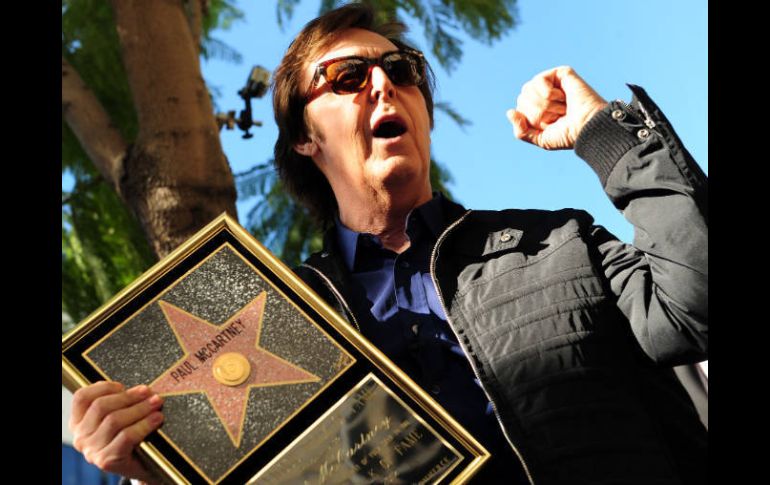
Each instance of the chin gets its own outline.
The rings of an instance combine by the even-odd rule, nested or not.
[[[382,181],[382,185],[392,190],[397,190],[401,189],[410,190],[418,190],[427,185],[427,179],[429,176],[429,167],[423,167],[424,163],[414,156],[397,155],[388,157],[378,162],[378,169],[377,178]]]

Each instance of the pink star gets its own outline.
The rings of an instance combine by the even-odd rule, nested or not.
[[[214,325],[164,301],[158,302],[185,353],[184,357],[151,384],[153,391],[160,394],[175,395],[196,392],[205,393],[236,447],[240,444],[243,423],[250,388],[313,382],[318,382],[320,378],[259,347],[259,341],[267,293],[263,292],[221,326]],[[214,376],[213,365],[218,356],[233,352],[238,353],[249,361],[250,373],[245,381],[235,386],[222,384]]]

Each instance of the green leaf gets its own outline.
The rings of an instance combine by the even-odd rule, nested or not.
[[[300,0],[278,0],[277,2],[276,9],[277,21],[280,28],[283,29],[284,27],[284,21],[288,22],[292,18],[295,6],[299,3]]]
[[[431,157],[430,178],[432,190],[444,193],[449,199],[453,198],[451,192],[447,186],[447,185],[454,180],[448,170],[439,162],[432,158]]]
[[[241,63],[243,58],[240,52],[218,39],[212,37],[208,37],[202,42],[201,49],[201,54],[205,60],[218,59],[237,64]]]
[[[69,202],[62,207],[62,308],[74,321],[79,321],[131,282],[156,261],[155,257],[139,225],[114,192],[107,184],[99,180],[94,183],[87,179],[81,179],[67,198]]]
[[[207,3],[208,7],[203,16],[202,21],[202,30],[203,36],[207,38],[213,31],[220,30],[227,30],[231,28],[234,23],[244,19],[244,13],[236,7],[234,2],[225,0],[209,0]]]
[[[201,27],[200,51],[205,60],[214,59],[218,59],[239,64],[242,62],[242,56],[238,50],[220,40],[213,37],[212,33],[216,31],[229,30],[235,22],[243,20],[244,16],[243,12],[235,6],[233,2],[222,0],[211,0],[207,2],[207,7],[202,16]],[[187,0],[190,1],[200,1],[198,0]]]
[[[473,123],[471,121],[465,118],[451,106],[449,102],[442,101],[434,103],[434,108],[442,112],[448,116],[464,131],[466,127],[471,125]]]

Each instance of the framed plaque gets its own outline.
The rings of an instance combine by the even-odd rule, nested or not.
[[[172,484],[462,483],[471,477],[490,454],[438,404],[322,300],[232,218],[223,214],[65,335],[62,344],[62,381],[72,391],[100,380],[118,381],[129,387],[145,383],[164,398],[162,426],[138,447],[141,458]]]

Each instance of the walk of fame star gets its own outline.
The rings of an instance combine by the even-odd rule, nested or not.
[[[277,356],[260,347],[259,343],[267,292],[263,292],[223,324],[219,326],[192,315],[166,301],[157,301],[185,353],[184,357],[168,369],[149,386],[158,394],[173,395],[200,392],[204,393],[222,422],[235,446],[240,446],[242,430],[250,389],[254,387],[273,386],[313,382],[318,382],[320,378]],[[231,368],[216,367],[217,357],[225,354],[236,354],[236,374],[244,369],[237,363],[248,361],[245,371],[248,375],[243,381],[236,385],[222,383],[222,373],[233,373]],[[202,349],[209,349],[207,357],[203,362],[195,355]],[[225,339],[222,335],[227,327],[232,328]],[[232,366],[232,359],[225,364]]]

